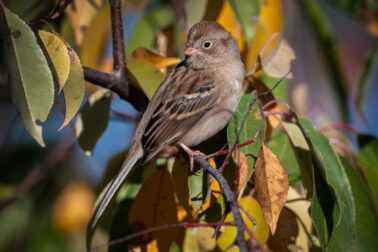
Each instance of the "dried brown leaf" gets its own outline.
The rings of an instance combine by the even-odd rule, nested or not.
[[[289,185],[288,176],[284,167],[281,162],[273,152],[269,148],[264,145],[263,144],[255,164],[254,177],[254,181],[256,188],[256,195],[262,209],[265,218],[273,235],[275,233],[277,222],[281,211],[286,201]]]

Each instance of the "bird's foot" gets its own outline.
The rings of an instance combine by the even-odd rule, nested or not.
[[[193,174],[194,168],[194,157],[200,155],[205,156],[205,154],[197,150],[195,151],[191,150],[189,147],[184,144],[180,143],[179,146],[186,152],[189,157],[190,166],[190,170]]]

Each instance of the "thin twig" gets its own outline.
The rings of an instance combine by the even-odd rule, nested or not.
[[[137,237],[166,229],[173,228],[177,228],[181,227],[185,228],[194,227],[215,227],[229,225],[235,225],[235,223],[233,222],[216,222],[212,223],[180,223],[168,224],[150,228],[149,229],[140,231],[123,237],[118,239],[116,239],[104,244],[102,244],[92,249],[91,248],[91,252],[94,252],[102,248],[109,247],[126,242],[127,241],[137,238]]]

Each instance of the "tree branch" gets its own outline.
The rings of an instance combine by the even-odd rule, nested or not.
[[[146,108],[149,102],[149,100],[145,94],[135,83],[131,82],[128,75],[128,71],[126,63],[122,18],[121,1],[119,0],[110,0],[112,34],[113,52],[113,74],[106,73],[83,66],[84,76],[85,80],[113,91],[120,96],[120,98],[129,102],[139,111],[143,112]]]
[[[128,87],[129,81],[127,77],[126,60],[124,44],[124,37],[123,30],[122,17],[121,0],[109,0],[110,4],[111,16],[112,38],[113,48],[113,60],[114,58],[113,67],[113,72],[128,82],[125,83]]]
[[[244,233],[245,229],[244,222],[237,203],[234,198],[234,195],[224,177],[215,169],[211,166],[204,156],[194,156],[194,161],[200,165],[204,171],[212,175],[218,182],[226,199],[226,203],[231,210],[233,214],[235,223],[237,227],[237,235],[234,242],[238,245],[241,252],[245,252],[248,251],[247,243],[244,237]]]

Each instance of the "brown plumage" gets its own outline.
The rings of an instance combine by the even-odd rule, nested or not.
[[[178,144],[186,146],[194,146],[204,141],[218,132],[227,124],[239,104],[244,76],[244,67],[240,59],[240,54],[237,44],[230,34],[218,23],[210,21],[203,21],[193,26],[189,31],[185,52],[186,58],[169,73],[156,91],[136,129],[131,147],[122,167],[112,182],[95,212],[90,225],[93,228],[116,192],[136,162],[142,157],[145,163],[160,152],[165,146]]]

